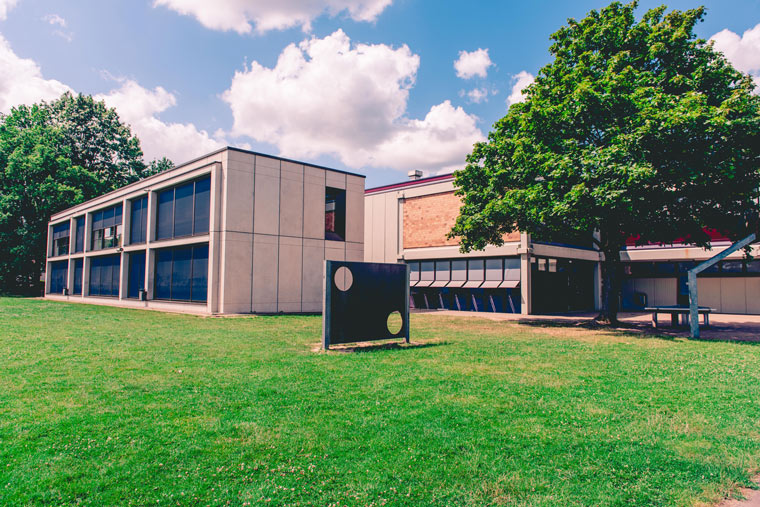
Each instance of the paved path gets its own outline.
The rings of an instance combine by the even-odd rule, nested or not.
[[[711,314],[710,319],[711,326],[707,328],[701,327],[701,339],[712,340],[724,340],[760,342],[760,315]],[[534,315],[526,316],[515,314],[480,312],[465,312],[446,310],[432,310],[428,311],[414,311],[418,313],[441,315],[485,318],[493,320],[506,321],[552,325],[568,325],[579,324],[592,321],[597,313],[579,313],[559,315]],[[689,331],[687,327],[679,327],[671,328],[665,321],[655,330],[651,324],[651,313],[639,313],[626,312],[618,314],[622,325],[619,330],[623,331],[670,336],[689,337]]]

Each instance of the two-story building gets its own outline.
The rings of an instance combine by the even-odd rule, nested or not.
[[[364,176],[304,163],[228,147],[116,190],[53,215],[50,220],[46,272],[46,296],[52,299],[208,314],[320,312],[322,307],[323,260],[364,260]]]

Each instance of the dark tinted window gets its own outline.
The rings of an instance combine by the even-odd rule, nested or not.
[[[82,289],[83,267],[83,259],[75,259],[74,262],[74,281],[73,294],[80,295],[82,294]]]
[[[55,294],[61,294],[67,285],[68,261],[60,261],[56,262],[50,263],[50,281],[49,292]]]
[[[206,234],[209,230],[210,183],[210,178],[206,178],[195,182],[194,222],[193,234]]]
[[[99,250],[109,248],[117,247],[121,245],[122,218],[122,207],[120,203],[119,205],[93,213],[92,218],[92,239],[91,246],[92,250]]]
[[[157,230],[156,235],[157,239],[165,239],[173,237],[173,226],[174,188],[160,192],[158,195],[157,218]]]
[[[147,213],[147,196],[131,201],[130,237],[130,244],[144,243],[146,239]]]
[[[166,239],[174,237],[180,237],[208,233],[209,226],[210,177],[181,185],[177,187],[159,192],[158,197],[157,239]]]
[[[326,186],[325,201],[325,240],[345,241],[346,200],[346,191],[343,189],[337,189]]]
[[[157,252],[156,263],[156,276],[155,299],[203,302],[207,299],[208,244],[193,246],[186,246],[162,249]]]
[[[138,298],[140,290],[144,289],[145,275],[146,261],[145,252],[135,252],[129,254],[128,292],[127,297],[132,298]]]
[[[74,252],[76,253],[84,251],[85,222],[85,217],[84,216],[76,218],[75,223],[75,247]]]
[[[171,297],[172,254],[172,249],[164,249],[158,251],[156,255],[155,289],[155,299],[170,299]]]
[[[180,186],[175,189],[174,220],[174,236],[178,237],[191,235],[193,229],[192,225],[193,217],[193,196],[194,182],[186,185]]]
[[[67,255],[69,252],[69,245],[70,229],[69,222],[67,222],[53,226],[53,256]]]
[[[89,294],[97,296],[119,296],[120,254],[112,255],[97,257],[93,257],[90,262],[90,279]]]
[[[208,262],[208,245],[201,245],[193,248],[192,281],[192,294],[191,300],[201,302],[207,300],[207,284]]]

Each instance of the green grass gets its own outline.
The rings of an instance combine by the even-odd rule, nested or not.
[[[311,351],[319,343],[321,318],[296,316],[209,318],[11,298],[0,299],[0,505],[78,504],[85,505],[159,504],[344,505],[686,505],[715,501],[749,480],[760,467],[760,348],[751,344],[645,338],[580,329],[549,328],[429,315],[412,316],[412,338],[427,346],[325,354]]]

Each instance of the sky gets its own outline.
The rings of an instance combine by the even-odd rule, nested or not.
[[[492,125],[505,115],[510,104],[522,100],[522,92],[543,65],[550,63],[550,36],[570,18],[583,18],[590,10],[603,8],[609,1],[575,0],[488,1],[412,0],[73,0],[0,0],[0,112],[6,113],[16,105],[54,99],[66,91],[93,95],[115,109],[139,138],[147,161],[166,156],[178,164],[223,146],[235,146],[367,175],[367,188],[405,180],[408,171],[419,169],[427,176],[446,173],[461,168],[474,143],[485,139]],[[752,75],[760,85],[760,0],[711,0],[703,3],[675,0],[666,4],[670,10],[706,6],[706,18],[696,29],[699,37],[715,40],[715,44],[738,69]],[[637,16],[663,2],[640,0]]]

